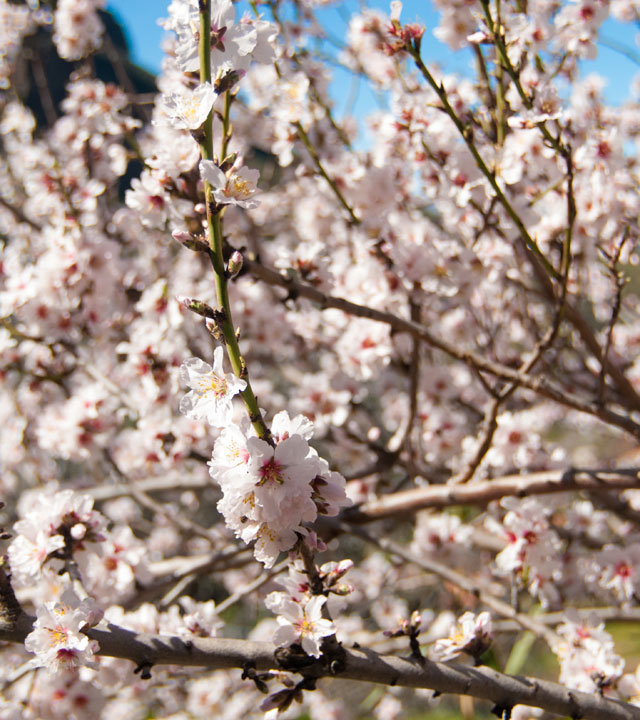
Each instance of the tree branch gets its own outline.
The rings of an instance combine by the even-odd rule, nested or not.
[[[316,661],[309,657],[310,664],[304,668],[304,675],[314,677],[330,677],[395,686],[431,689],[439,693],[463,694],[492,701],[497,707],[507,709],[521,703],[538,707],[555,714],[588,720],[640,720],[640,708],[596,695],[569,690],[557,684],[533,678],[506,675],[488,668],[430,662],[379,654],[371,650],[346,648],[340,662],[327,666],[322,657]],[[186,640],[181,637],[138,633],[108,623],[107,629],[92,628],[85,633],[100,644],[99,654],[130,660],[140,667],[160,665],[198,666],[212,669],[253,668],[260,670],[278,669],[299,672],[281,659],[286,654],[276,656],[273,644],[234,639],[196,637]],[[30,630],[34,618],[24,615],[22,621],[11,630],[0,630],[0,640],[22,642]]]
[[[384,311],[354,303],[344,299],[326,294],[309,285],[284,276],[252,259],[246,258],[244,263],[247,269],[253,276],[270,284],[286,288],[292,297],[304,297],[320,305],[322,309],[335,308],[351,315],[385,323],[398,332],[405,332],[442,351],[446,354],[474,367],[478,370],[489,373],[497,377],[514,382],[560,404],[596,417],[604,422],[623,429],[635,438],[640,440],[640,426],[629,417],[609,409],[596,402],[584,400],[541,377],[536,377],[490,360],[483,355],[467,350],[434,335],[425,327],[419,324]]]
[[[403,513],[414,512],[424,508],[442,508],[457,505],[485,505],[494,500],[507,496],[523,497],[533,495],[573,491],[606,492],[640,487],[640,467],[615,470],[589,470],[572,468],[567,470],[550,470],[524,475],[510,475],[485,481],[453,486],[449,485],[427,486],[383,496],[379,499],[366,502],[351,510],[346,511],[345,516],[350,523],[365,523]]]

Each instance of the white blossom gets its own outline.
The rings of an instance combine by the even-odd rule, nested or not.
[[[59,601],[48,602],[36,609],[36,620],[32,630],[25,640],[25,648],[36,655],[36,662],[51,672],[55,672],[75,666],[92,664],[94,653],[98,648],[97,643],[90,640],[86,634],[82,633],[83,629],[95,624],[101,617],[89,599],[81,600],[69,584]]]
[[[490,647],[492,635],[492,621],[489,613],[485,611],[476,615],[471,612],[466,612],[458,619],[448,637],[436,640],[429,653],[430,659],[436,661],[447,661],[453,659],[463,652],[470,654],[477,658]]]
[[[162,95],[160,108],[162,116],[155,120],[155,124],[165,124],[177,129],[187,129],[196,130],[202,126],[210,112],[217,96],[213,86],[209,83],[202,83],[195,90],[183,89],[178,92],[166,93]]]
[[[195,419],[205,419],[212,425],[216,427],[224,427],[231,421],[233,412],[232,399],[235,395],[245,389],[247,383],[232,373],[224,373],[223,364],[224,349],[219,346],[214,350],[214,362],[213,367],[198,358],[192,358],[184,362],[181,367],[181,378],[192,390],[183,397],[180,403],[180,411],[189,417]]]
[[[321,653],[320,646],[323,638],[335,634],[335,625],[322,617],[322,608],[327,598],[321,595],[316,595],[302,602],[297,602],[287,597],[285,593],[272,593],[265,601],[267,607],[278,614],[277,620],[278,627],[273,636],[274,643],[279,647],[286,647],[298,642],[306,653],[314,657],[320,657]]]
[[[199,167],[202,177],[212,185],[215,201],[221,205],[236,205],[248,209],[257,207],[259,203],[254,197],[257,190],[257,183],[259,176],[259,170],[242,167],[233,167],[226,175],[213,161],[202,160]]]

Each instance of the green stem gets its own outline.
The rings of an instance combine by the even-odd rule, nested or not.
[[[246,388],[241,394],[251,422],[258,436],[266,440],[270,439],[270,432],[262,416],[257,400],[250,383],[246,364],[241,354],[237,336],[234,328],[228,291],[228,282],[223,255],[223,230],[221,213],[214,200],[213,189],[208,181],[204,180],[207,220],[207,232],[210,249],[209,254],[214,272],[219,315],[218,324],[224,338],[227,354],[234,373],[246,382]],[[200,82],[212,82],[211,59],[211,0],[199,0],[200,28],[199,53],[200,63]],[[213,109],[204,123],[200,141],[201,155],[203,159],[213,161]],[[225,111],[223,121],[223,134],[221,148],[221,158],[225,158],[230,135],[230,116],[231,98],[228,90],[225,96]]]
[[[507,71],[514,84],[523,103],[528,110],[533,109],[533,100],[525,91],[520,81],[519,76],[509,58],[504,40],[491,14],[487,0],[481,0],[483,7],[487,25],[493,36],[496,48],[498,52],[500,62]],[[554,137],[547,128],[544,120],[534,124],[538,127],[546,141],[565,158],[568,151],[566,147],[562,142],[559,136]]]
[[[498,147],[502,147],[504,143],[506,118],[505,120],[505,111],[506,107],[505,103],[504,86],[503,69],[502,64],[498,62],[495,69],[496,83],[496,140]],[[498,21],[498,26],[500,26],[500,4],[498,0],[496,2]]]

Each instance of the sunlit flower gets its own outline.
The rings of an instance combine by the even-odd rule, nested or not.
[[[260,202],[253,197],[257,190],[256,186],[259,176],[259,170],[244,167],[232,168],[227,175],[211,161],[203,160],[199,163],[202,177],[212,185],[215,202],[221,205],[237,205],[244,208],[256,208]]]
[[[202,126],[213,106],[216,97],[216,93],[212,85],[208,83],[203,83],[194,90],[185,89],[180,92],[176,92],[163,94],[161,107],[164,117],[154,124],[165,124],[163,120],[170,126],[177,129],[188,129],[195,130]]]
[[[277,621],[279,626],[275,632],[273,639],[275,644],[280,647],[286,647],[298,642],[307,654],[317,658],[321,655],[320,647],[322,639],[335,633],[335,625],[322,617],[322,607],[326,601],[326,597],[317,594],[304,603],[298,603],[286,597],[285,593],[272,593],[265,602],[270,609],[278,613]]]
[[[75,666],[91,664],[98,644],[81,631],[97,623],[102,615],[89,599],[81,600],[70,585],[62,595],[59,601],[48,602],[37,609],[37,617],[32,631],[25,640],[25,648],[36,655],[36,663],[47,668],[52,673]]]
[[[490,614],[486,610],[476,615],[471,612],[464,613],[458,620],[448,637],[436,640],[429,654],[430,659],[436,661],[447,661],[453,659],[463,652],[476,658],[483,654],[490,646],[492,634],[492,623]]]
[[[181,367],[181,378],[192,390],[180,401],[180,411],[192,419],[205,419],[212,425],[216,427],[223,427],[230,422],[232,414],[232,397],[246,388],[246,382],[231,373],[224,373],[223,364],[223,348],[219,346],[214,353],[214,363],[213,367],[198,358],[192,358],[184,362]]]

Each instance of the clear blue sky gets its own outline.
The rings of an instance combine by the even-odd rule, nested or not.
[[[159,70],[162,57],[161,44],[164,30],[157,24],[158,19],[166,16],[167,0],[110,0],[107,6],[121,21],[127,32],[135,61],[154,72]],[[584,72],[597,72],[609,79],[606,96],[610,103],[619,103],[628,96],[630,82],[636,74],[640,73],[640,54],[636,42],[636,31],[633,25],[625,25],[609,20],[603,30],[603,37],[615,44],[627,46],[639,59],[635,62],[606,46],[600,46],[598,59],[584,64]],[[429,29],[437,25],[438,17],[428,0],[405,0],[402,19],[408,21],[420,18],[427,28],[423,42],[423,56],[429,61],[438,63],[448,71],[464,74],[468,72],[470,54],[453,53],[429,34]],[[319,12],[320,21],[335,36],[343,38],[346,26],[344,16],[333,6]],[[340,107],[339,98],[344,102],[350,91],[351,82],[347,73],[341,73],[336,80],[333,93],[336,100],[338,113],[344,110],[344,105]],[[375,104],[375,98],[361,92],[356,110],[364,113]],[[389,0],[368,0],[367,5],[389,11]],[[345,6],[353,10],[359,6],[357,0],[347,0]]]

